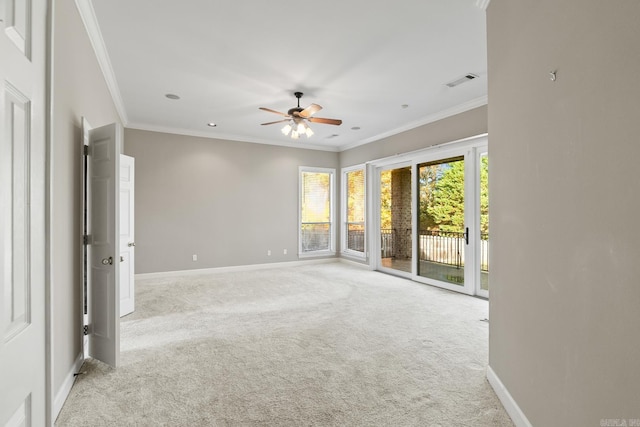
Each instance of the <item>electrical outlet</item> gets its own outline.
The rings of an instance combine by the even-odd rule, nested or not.
[[[267,250],[267,256],[271,256],[271,250]]]
[[[283,252],[284,255],[287,255],[287,249],[284,249]]]
[[[192,257],[192,261],[194,261],[194,262],[198,260],[197,254],[193,254]]]

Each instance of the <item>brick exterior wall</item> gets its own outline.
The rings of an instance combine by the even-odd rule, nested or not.
[[[391,208],[391,221],[394,232],[395,252],[395,257],[399,259],[406,259],[411,258],[412,253],[411,242],[412,233],[411,194],[411,167],[396,169],[391,172],[391,195],[392,199]]]

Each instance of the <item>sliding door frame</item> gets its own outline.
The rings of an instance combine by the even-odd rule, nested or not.
[[[370,245],[369,267],[373,269],[411,279],[418,282],[436,286],[458,292],[488,298],[489,292],[481,289],[480,264],[480,193],[479,166],[482,153],[488,153],[488,138],[486,134],[438,145],[415,151],[368,162],[368,197],[371,202],[370,226],[367,232]],[[465,282],[462,286],[424,277],[418,275],[418,244],[419,240],[418,219],[418,165],[429,162],[464,155],[465,163],[465,178],[471,176],[475,179],[465,179],[465,226],[469,228],[469,243],[465,249]],[[381,249],[380,236],[380,171],[405,167],[411,166],[412,251],[411,274],[382,266],[380,253]]]
[[[373,200],[373,227],[370,227],[369,238],[373,252],[370,257],[370,264],[373,269],[402,277],[413,279],[414,261],[416,253],[416,249],[412,239],[411,251],[412,272],[407,272],[383,266],[381,255],[381,229],[380,225],[381,219],[381,202],[380,198],[381,184],[380,175],[381,171],[412,167],[411,182],[412,236],[414,238],[413,234],[416,219],[414,215],[415,209],[414,193],[416,184],[414,171],[415,167],[411,161],[406,160],[398,162],[397,157],[379,161],[374,164],[370,175],[373,182],[369,187],[373,190],[370,200]]]

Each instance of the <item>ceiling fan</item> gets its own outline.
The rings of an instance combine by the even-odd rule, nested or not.
[[[288,136],[291,131],[291,138],[296,139],[302,134],[305,134],[308,138],[312,136],[313,132],[307,122],[336,125],[340,125],[343,120],[315,117],[311,117],[322,108],[319,104],[312,104],[305,108],[300,107],[300,99],[304,94],[301,92],[295,92],[294,94],[298,101],[298,105],[288,110],[287,114],[264,107],[260,107],[261,110],[274,113],[285,117],[285,119],[266,123],[262,123],[262,125],[268,125],[280,123],[288,123],[282,128],[282,133]]]

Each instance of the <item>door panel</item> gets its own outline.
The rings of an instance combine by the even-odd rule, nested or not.
[[[42,0],[0,0],[0,127],[0,425],[45,425],[47,417],[45,370],[48,362],[45,344],[46,319],[45,314],[46,268],[45,260],[46,240],[46,188],[47,178],[45,125],[46,109],[46,23],[47,2]]]
[[[418,270],[417,275],[462,287],[465,283],[465,255],[468,238],[466,234],[465,215],[465,165],[464,156],[436,161],[418,165],[419,180],[419,215],[418,219],[419,231],[418,251],[419,255]]]
[[[89,262],[88,277],[89,355],[114,367],[119,364],[119,271],[120,267],[119,254],[118,210],[119,206],[119,164],[121,141],[121,129],[115,124],[89,130],[88,167],[89,184],[88,199],[89,211],[87,225],[89,240],[88,256]]]
[[[120,317],[124,316],[133,312],[135,308],[134,274],[135,258],[134,227],[134,219],[135,163],[134,158],[120,154],[120,204],[119,211],[120,219],[119,223],[120,243],[120,256],[119,260],[120,264]]]
[[[376,227],[368,233],[374,253],[371,264],[376,269],[447,289],[488,298],[488,149],[486,135],[435,147],[392,158],[382,159],[371,164],[375,171],[372,179],[373,189],[371,193],[373,211],[377,217],[372,219]]]
[[[479,210],[479,222],[478,226],[479,232],[479,238],[477,252],[479,255],[479,271],[480,277],[478,282],[479,286],[477,290],[477,294],[484,297],[489,297],[489,190],[488,185],[489,163],[488,151],[480,151],[478,157],[479,179],[477,191],[479,196],[478,204]]]
[[[379,185],[379,234],[380,246],[378,254],[378,269],[387,270],[396,274],[406,276],[412,272],[412,170],[411,166],[404,166],[394,168],[378,169]]]

